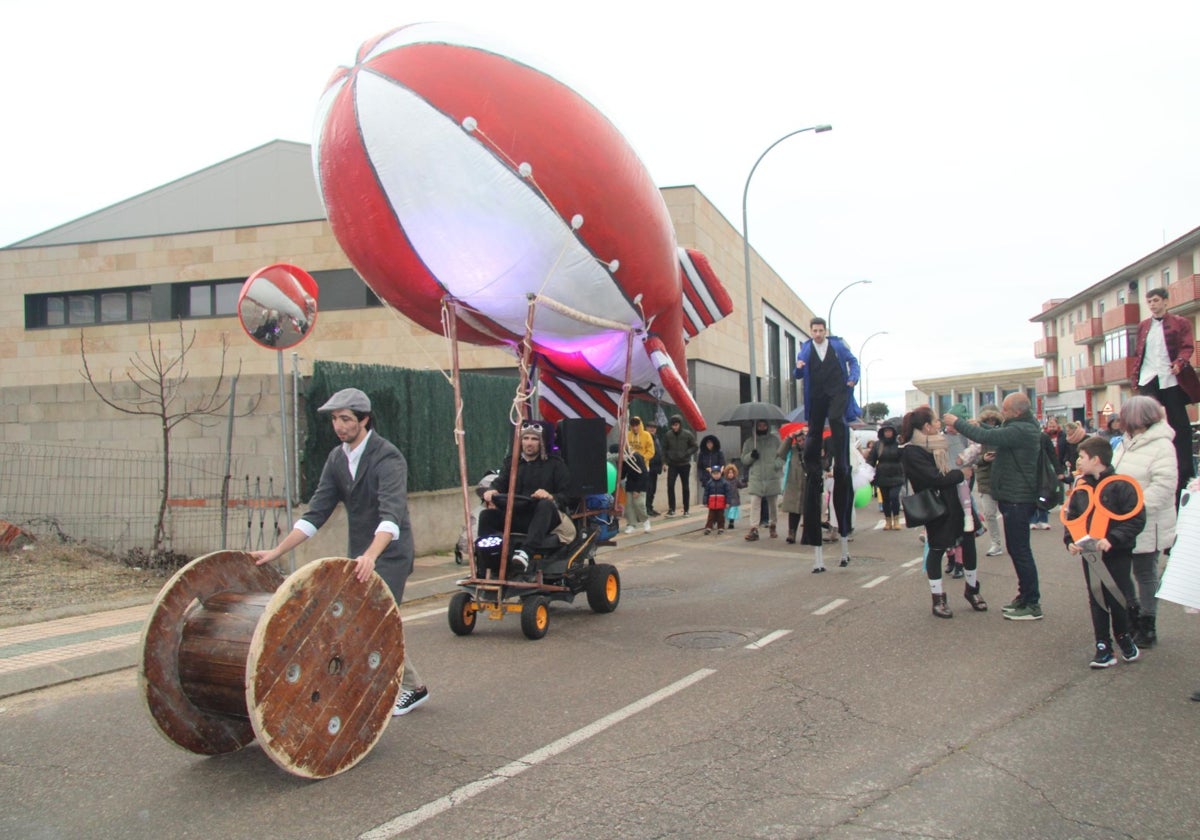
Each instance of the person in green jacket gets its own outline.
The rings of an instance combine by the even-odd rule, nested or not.
[[[995,448],[996,455],[991,468],[991,495],[996,501],[1004,521],[1004,537],[1018,579],[1018,593],[1014,600],[1003,607],[1004,618],[1011,620],[1038,620],[1042,618],[1036,561],[1031,549],[1029,529],[1031,519],[1037,509],[1038,489],[1037,459],[1041,443],[1042,432],[1032,413],[1029,398],[1020,392],[1005,397],[1001,407],[1002,423],[1000,427],[990,429],[948,413],[943,416],[943,423],[969,440]]]
[[[690,475],[692,459],[698,451],[698,445],[694,433],[689,429],[684,428],[681,415],[676,414],[671,416],[668,431],[662,435],[662,453],[667,469],[668,518],[675,516],[677,511],[675,485],[677,477],[680,481],[682,488],[682,512],[685,517],[689,514],[690,502]]]

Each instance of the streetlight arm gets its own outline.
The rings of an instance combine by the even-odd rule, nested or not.
[[[829,307],[826,326],[829,333],[832,334],[832,311],[838,299],[845,291],[859,284],[869,284],[873,281],[869,279],[861,279],[850,283],[843,287],[835,296]]]
[[[751,169],[744,185],[743,198],[743,220],[742,232],[744,252],[745,289],[748,333],[749,369],[751,388],[751,396],[753,400],[759,399],[757,377],[753,307],[753,297],[751,283],[750,247],[748,237],[748,216],[747,207],[749,187],[753,176],[758,166],[766,155],[781,142],[795,135],[809,131],[820,133],[832,130],[832,125],[820,124],[793,131],[777,139],[760,154]]]
[[[860,346],[859,359],[862,359],[867,343],[873,338],[880,335],[886,335],[888,331],[878,331],[866,337]],[[859,383],[859,397],[860,407],[865,408],[865,384],[860,380]]]

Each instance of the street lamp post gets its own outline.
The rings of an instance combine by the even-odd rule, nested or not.
[[[863,279],[854,281],[840,289],[831,302],[826,320],[826,326],[828,334],[832,334],[833,327],[832,322],[832,311],[839,297],[848,289],[860,284],[870,284],[872,281],[868,279]]]
[[[876,362],[882,360],[879,358],[874,358],[862,368],[862,379],[865,384],[863,408],[865,415],[865,407],[868,403],[869,399],[869,371],[871,366]],[[867,417],[867,421],[869,422],[871,418]]]
[[[778,144],[795,135],[810,131],[821,133],[832,130],[832,125],[820,124],[793,131],[779,138],[768,146],[759,156],[752,167],[746,180],[743,193],[743,224],[742,231],[744,251],[744,263],[749,356],[749,368],[752,400],[758,400],[759,393],[756,362],[754,318],[753,313],[753,298],[751,282],[750,248],[748,238],[748,223],[747,206],[748,192],[753,175],[763,158]]]
[[[863,353],[868,342],[873,338],[880,335],[886,335],[888,331],[879,331],[872,334],[865,339],[860,346],[860,350],[858,357],[861,366],[861,361],[863,357]],[[860,378],[859,387],[860,392],[859,397],[860,405],[865,411],[865,404],[863,401],[865,397],[865,392],[863,383]]]

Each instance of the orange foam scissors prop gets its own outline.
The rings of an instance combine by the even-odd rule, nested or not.
[[[1101,480],[1094,488],[1081,481],[1077,482],[1071,489],[1060,510],[1060,519],[1072,537],[1073,541],[1078,542],[1088,537],[1099,540],[1106,535],[1110,521],[1125,521],[1137,515],[1144,507],[1144,495],[1140,483],[1130,477],[1121,475],[1111,475]],[[1125,482],[1133,486],[1136,492],[1137,500],[1132,510],[1124,514],[1117,514],[1104,507],[1101,501],[1102,491],[1109,485],[1117,482]],[[1080,514],[1072,518],[1068,518],[1070,499],[1077,492],[1085,492],[1088,497],[1088,505]]]

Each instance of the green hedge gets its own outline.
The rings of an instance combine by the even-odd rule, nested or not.
[[[372,401],[375,430],[398,447],[408,461],[408,491],[416,492],[460,486],[457,449],[454,437],[454,394],[452,386],[440,372],[412,370],[381,365],[361,365],[317,361],[306,394],[306,418],[308,430],[303,449],[303,500],[307,500],[317,485],[322,467],[331,449],[339,444],[327,415],[318,415],[316,411],[335,391],[352,386],[363,390]],[[489,469],[497,469],[511,446],[512,432],[509,416],[518,378],[463,372],[462,382],[468,478],[473,483]]]

